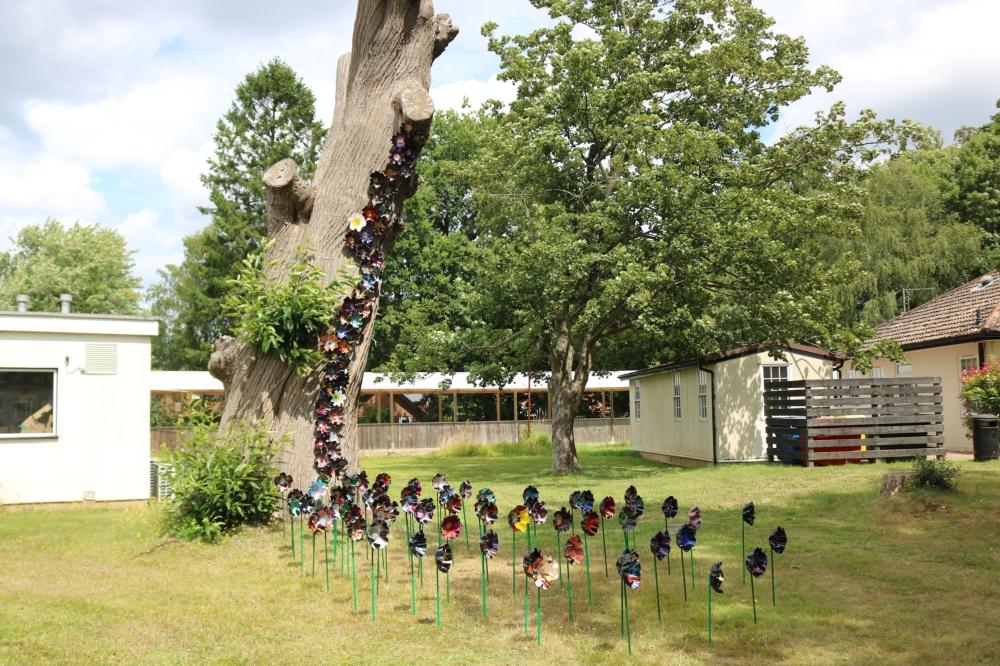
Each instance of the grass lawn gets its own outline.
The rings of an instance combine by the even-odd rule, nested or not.
[[[590,488],[598,499],[609,493],[619,501],[628,484],[635,484],[647,502],[638,537],[643,566],[642,588],[630,596],[634,660],[641,663],[936,664],[1000,663],[1000,463],[963,463],[957,494],[915,493],[887,501],[877,498],[880,476],[899,464],[806,469],[756,465],[687,470],[643,461],[622,446],[582,449],[586,474],[561,478],[546,474],[546,457],[389,457],[364,460],[370,475],[383,470],[393,474],[392,498],[412,475],[422,478],[427,495],[434,472],[446,472],[455,487],[465,477],[496,492],[501,514],[501,551],[491,568],[488,622],[481,619],[478,554],[466,553],[464,538],[456,543],[450,603],[443,605],[443,628],[434,628],[434,578],[432,557],[425,564],[416,617],[412,617],[402,521],[396,524],[389,552],[389,581],[381,583],[374,626],[370,617],[368,564],[359,557],[359,610],[352,613],[350,580],[335,574],[331,592],[325,592],[321,567],[313,579],[290,555],[287,526],[245,531],[217,545],[169,542],[159,537],[157,507],[0,512],[0,663],[409,663],[623,663],[629,661],[619,630],[618,584],[612,562],[622,545],[621,532],[607,525],[612,576],[605,579],[600,537],[590,540],[593,607],[587,607],[583,567],[573,569],[574,621],[568,622],[565,597],[558,583],[543,595],[543,636],[541,649],[523,632],[521,596],[512,597],[510,535],[504,517],[529,482],[537,486],[551,511],[558,508],[575,488]],[[664,620],[657,621],[648,539],[663,523],[658,507],[668,493],[678,497],[683,511],[700,504],[704,521],[696,548],[697,582],[689,601],[684,603],[676,549],[672,576],[659,569]],[[789,550],[778,559],[778,607],[771,608],[768,577],[759,581],[757,626],[752,623],[749,584],[741,584],[740,508],[747,499],[757,504],[757,526],[748,529],[748,545],[765,545],[768,532],[779,523],[789,532]],[[707,645],[705,627],[706,575],[712,560],[724,560],[726,594],[714,604],[715,644]],[[552,552],[553,530],[549,523],[539,529],[543,550]]]

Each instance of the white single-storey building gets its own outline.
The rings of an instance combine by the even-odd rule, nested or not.
[[[620,377],[629,381],[632,395],[631,424],[631,447],[647,458],[680,465],[696,466],[727,462],[766,461],[766,430],[764,416],[763,390],[766,382],[775,380],[829,379],[845,360],[829,350],[801,344],[779,345],[785,359],[773,358],[763,345],[751,345],[625,374]]]
[[[133,317],[41,312],[0,312],[0,504],[147,499],[150,486],[149,453],[150,446],[149,403],[151,377],[151,342],[158,332],[157,320]]]

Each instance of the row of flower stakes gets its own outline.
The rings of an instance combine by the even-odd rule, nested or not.
[[[305,492],[292,488],[293,478],[282,472],[274,480],[284,497],[290,519],[291,548],[305,570],[304,534],[307,526],[312,535],[312,572],[315,576],[317,535],[322,535],[326,569],[326,590],[330,589],[330,541],[327,533],[332,531],[333,561],[336,567],[339,548],[341,573],[351,576],[353,608],[358,608],[355,544],[366,539],[370,546],[371,616],[375,621],[379,580],[388,580],[388,548],[391,528],[402,511],[405,523],[410,574],[411,612],[416,615],[416,580],[423,586],[423,561],[428,545],[425,526],[437,520],[438,544],[434,552],[436,625],[441,626],[441,574],[445,577],[446,600],[450,602],[450,573],[454,555],[452,543],[463,535],[463,524],[468,524],[466,508],[474,493],[469,480],[452,489],[443,473],[434,476],[431,483],[437,498],[423,497],[421,480],[413,478],[401,490],[399,503],[389,498],[390,475],[381,473],[370,483],[364,471],[344,477],[341,487],[331,487],[323,480],[315,480]],[[527,486],[522,493],[523,502],[510,510],[512,593],[518,595],[517,554],[518,535],[525,539],[527,553],[522,559],[523,581],[524,631],[529,631],[530,606],[529,585],[536,589],[536,642],[541,643],[542,593],[558,580],[563,585],[562,562],[566,563],[565,587],[569,619],[573,619],[572,568],[584,564],[588,605],[593,605],[588,539],[601,533],[605,573],[609,575],[605,523],[617,515],[625,546],[615,563],[620,580],[620,628],[631,655],[631,637],[628,593],[639,588],[642,568],[636,542],[635,528],[646,507],[635,486],[628,486],[619,510],[613,497],[605,497],[597,506],[592,491],[572,491],[567,505],[552,513],[553,547],[558,553],[562,534],[572,532],[562,545],[562,559],[543,554],[537,528],[547,521],[549,513],[535,486]],[[481,566],[481,606],[484,619],[488,615],[489,563],[499,554],[500,535],[492,528],[499,518],[495,495],[488,487],[476,491],[473,509],[478,525]],[[770,559],[762,547],[755,547],[746,555],[743,579],[750,573],[753,619],[757,623],[755,579],[765,575],[770,561],[772,604],[776,606],[775,555],[785,552],[787,541],[785,530],[779,526],[769,536]],[[685,602],[688,598],[687,568],[690,572],[690,589],[695,585],[694,549],[702,522],[701,511],[696,505],[687,513],[687,522],[675,530]],[[671,496],[662,501],[664,528],[650,538],[658,618],[662,618],[657,562],[666,560],[668,576],[671,572],[670,520],[679,514],[678,500]],[[709,570],[707,593],[708,642],[712,642],[712,596],[723,592],[722,562],[715,562]],[[757,514],[751,501],[741,511],[741,552],[746,553],[746,525],[753,526]],[[576,512],[580,512],[580,534],[576,533]],[[466,549],[471,550],[469,535],[465,530]],[[295,517],[299,521],[298,540],[295,534]]]

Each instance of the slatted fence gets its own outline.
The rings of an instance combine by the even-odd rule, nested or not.
[[[782,381],[767,381],[764,394],[768,460],[803,464],[807,466],[930,456],[943,457],[942,399],[940,378],[920,377],[881,379],[870,378]]]

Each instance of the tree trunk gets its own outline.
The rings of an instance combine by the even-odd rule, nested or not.
[[[283,160],[267,171],[268,236],[273,242],[265,259],[278,261],[269,278],[282,280],[302,247],[330,279],[344,272],[358,277],[358,286],[331,315],[330,334],[323,340],[333,349],[341,341],[347,345],[327,354],[328,365],[302,377],[272,356],[226,337],[216,343],[209,369],[227,388],[221,427],[243,420],[260,420],[277,436],[290,435],[292,445],[279,464],[303,484],[313,477],[320,430],[328,455],[337,460],[330,477],[358,470],[357,405],[378,299],[382,259],[390,250],[402,224],[402,203],[416,190],[417,178],[409,167],[426,139],[434,109],[429,92],[431,64],[458,32],[446,14],[434,15],[432,0],[359,0],[351,50],[337,62],[336,109],[313,183],[303,182],[291,160]],[[348,328],[346,338],[338,338],[346,314],[364,313],[360,328]],[[350,218],[366,211],[364,231],[349,232]],[[337,392],[336,420],[329,416],[332,390]],[[368,218],[367,211],[378,207],[377,217]],[[365,231],[369,240],[359,241]]]
[[[575,349],[568,324],[557,319],[556,324],[557,333],[555,345],[550,355],[550,366],[549,393],[551,406],[553,459],[551,471],[557,475],[582,470],[576,451],[574,430],[576,413],[589,376],[589,352],[585,350],[576,359]]]

